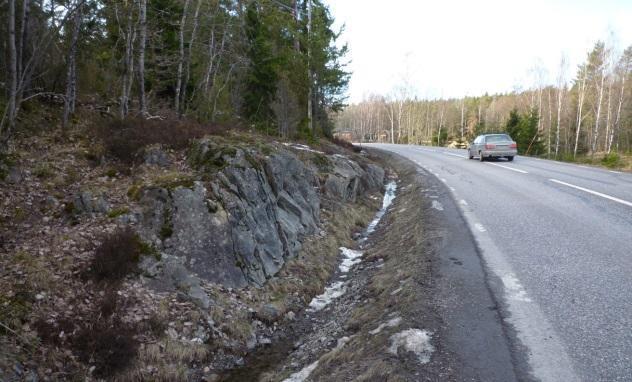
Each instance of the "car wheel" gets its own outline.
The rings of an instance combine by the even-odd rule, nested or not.
[[[513,161],[514,157],[515,156],[508,156],[507,159],[509,161]]]
[[[483,155],[482,152],[479,152],[479,158],[480,162],[483,162],[485,160]]]
[[[468,149],[468,155],[470,160],[474,158],[474,157]]]

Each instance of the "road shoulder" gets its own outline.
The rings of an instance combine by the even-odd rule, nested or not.
[[[366,287],[361,298],[363,302],[353,310],[346,324],[348,341],[343,347],[336,348],[321,358],[311,377],[316,381],[334,380],[477,381],[529,380],[525,362],[513,360],[506,328],[487,284],[483,265],[474,239],[447,187],[436,178],[402,156],[378,151],[382,160],[392,166],[399,175],[397,199],[367,247],[362,267],[368,270]],[[426,359],[400,348],[390,353],[400,335],[412,330],[421,330],[428,334],[433,351]]]

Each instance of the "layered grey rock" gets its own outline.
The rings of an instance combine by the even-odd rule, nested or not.
[[[324,185],[320,184],[318,174],[290,151],[282,149],[267,157],[252,149],[223,147],[203,139],[190,155],[191,163],[201,172],[214,175],[206,182],[195,181],[192,187],[149,187],[144,190],[141,199],[142,210],[139,220],[139,231],[144,239],[152,242],[169,257],[183,259],[181,265],[203,280],[219,283],[229,287],[260,286],[281,270],[287,259],[298,255],[305,238],[316,233],[320,222],[321,185],[327,194],[345,201],[355,201],[358,193],[382,188],[384,173],[378,166],[369,165],[364,168],[356,162],[344,157],[332,157],[334,172],[327,177]],[[172,278],[173,272],[163,271],[161,277]]]
[[[109,212],[110,208],[109,204],[103,195],[94,195],[91,191],[83,190],[75,195],[73,199],[74,214],[91,214],[89,215],[101,214]]]
[[[325,192],[332,196],[337,198],[342,201],[356,202],[356,196],[367,191],[378,189],[382,187],[384,179],[384,170],[376,165],[368,164],[363,168],[359,163],[341,155],[333,155],[330,159],[333,166],[333,170],[327,177],[325,183]]]
[[[161,167],[165,167],[169,166],[171,162],[166,152],[159,146],[152,146],[144,149],[144,160],[145,164],[152,165],[160,166]]]

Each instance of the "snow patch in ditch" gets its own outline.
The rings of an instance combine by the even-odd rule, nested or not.
[[[382,323],[376,328],[368,332],[372,335],[375,335],[379,333],[385,328],[390,327],[394,327],[400,324],[401,322],[401,317],[395,317],[384,323]]]
[[[300,144],[290,143],[284,142],[283,145],[299,150],[311,152],[320,154],[324,154],[324,152],[316,150],[313,149],[305,145]]]
[[[432,208],[437,209],[435,210],[443,211],[443,205],[439,202],[435,200],[433,200],[432,203]]]
[[[388,350],[388,352],[394,355],[398,355],[398,351],[401,347],[405,351],[414,353],[421,364],[425,364],[429,362],[432,354],[435,350],[431,342],[431,333],[425,330],[417,329],[408,329],[391,336],[391,345]]]
[[[388,208],[392,203],[396,196],[395,192],[397,188],[397,185],[395,181],[391,181],[386,185],[384,197],[382,207],[378,212],[367,228],[366,233],[364,240],[372,233],[374,232],[378,224]]]
[[[335,299],[343,295],[346,291],[346,285],[343,281],[338,281],[325,288],[324,293],[320,295],[313,298],[309,305],[309,310],[314,311],[320,311],[328,305]]]
[[[315,361],[315,362],[307,366],[298,372],[291,375],[286,379],[282,382],[304,382],[309,376],[316,368],[318,365],[318,361]]]
[[[342,263],[339,266],[340,271],[344,273],[348,272],[352,266],[361,262],[361,257],[363,256],[363,252],[355,250],[350,249],[345,247],[340,247],[340,250],[343,257]]]

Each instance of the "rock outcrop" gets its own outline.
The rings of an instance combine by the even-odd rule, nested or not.
[[[184,184],[145,187],[141,193],[140,203],[142,210],[137,217],[139,231],[145,240],[151,241],[164,255],[162,277],[182,276],[181,267],[185,267],[198,278],[230,287],[261,286],[282,268],[287,259],[297,255],[305,238],[317,232],[320,221],[320,206],[322,194],[341,201],[355,201],[359,193],[381,189],[385,172],[375,165],[367,164],[363,166],[349,158],[339,155],[326,157],[331,171],[323,175],[309,160],[303,161],[289,149],[279,148],[269,155],[264,155],[257,148],[221,145],[205,139],[196,145],[189,155],[190,164],[200,173],[200,179]],[[172,284],[188,291],[198,288],[192,277],[175,277]],[[152,272],[157,265],[151,264]]]

